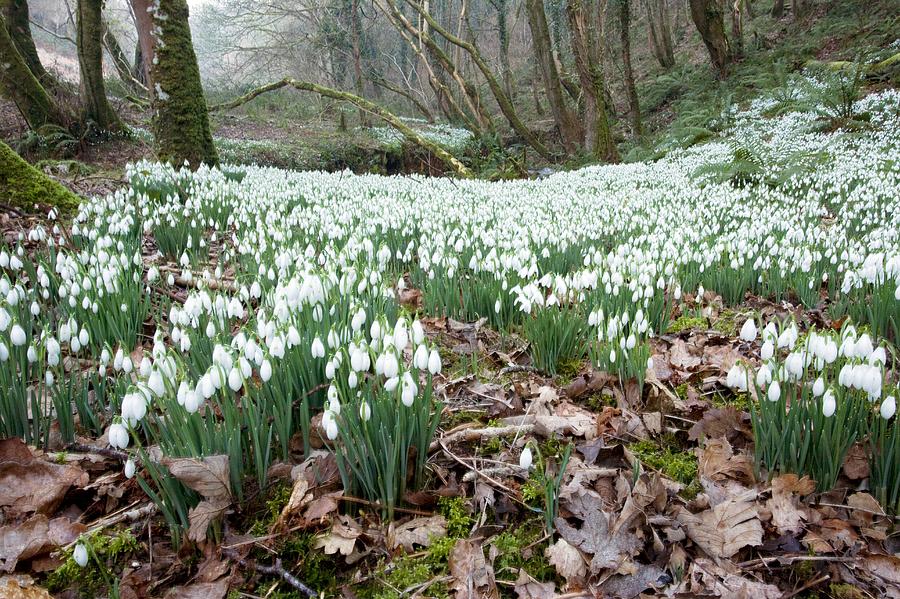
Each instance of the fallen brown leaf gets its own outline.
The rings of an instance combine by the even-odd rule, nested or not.
[[[564,539],[560,538],[552,545],[545,550],[549,563],[555,567],[558,574],[570,585],[575,585],[584,580],[587,574],[587,567],[585,560],[580,551],[571,545]]]
[[[554,599],[557,595],[555,585],[553,582],[542,583],[532,578],[524,569],[520,569],[515,585],[514,590],[518,599]]]
[[[24,576],[9,576],[5,575],[0,578],[0,596],[4,599],[53,599],[51,594],[45,589],[34,584],[30,577]]]
[[[0,570],[10,572],[14,570],[18,561],[32,558],[43,555],[56,548],[71,543],[87,529],[83,524],[70,522],[67,518],[61,517],[50,520],[43,514],[36,514],[22,524],[13,524],[0,527]]]
[[[214,582],[203,582],[191,584],[184,586],[171,588],[164,596],[164,599],[223,599],[228,591],[228,579],[224,579]]]
[[[772,514],[772,523],[780,534],[799,533],[803,528],[803,522],[808,519],[808,511],[805,506],[801,506],[799,500],[800,496],[807,495],[815,491],[815,483],[807,475],[801,478],[794,474],[785,474],[779,476],[772,481],[772,497],[768,500],[766,505]]]
[[[427,548],[436,539],[446,536],[446,519],[441,515],[436,516],[415,518],[388,530],[388,546],[392,549],[402,546],[407,552],[412,552],[414,544]]]
[[[756,546],[762,544],[762,528],[754,499],[756,495],[755,491],[750,491],[740,496],[729,499],[710,509],[695,515],[679,507],[676,518],[686,527],[688,537],[714,559],[719,560],[731,557],[744,546]]]
[[[88,475],[78,466],[57,464],[33,456],[30,449],[19,438],[11,438],[0,441],[0,507],[8,508],[7,516],[36,512],[49,515],[53,513],[71,487],[88,485]]]
[[[453,585],[457,599],[474,599],[495,598],[499,597],[493,569],[486,561],[480,542],[467,539],[463,539],[456,542],[449,558],[450,573],[454,580]]]
[[[338,553],[345,556],[349,556],[353,551],[356,544],[356,540],[360,536],[361,532],[348,516],[340,516],[333,524],[331,530],[323,536],[318,538],[316,542],[316,547],[323,549],[325,553],[330,555]]]

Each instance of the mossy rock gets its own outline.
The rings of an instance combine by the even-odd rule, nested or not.
[[[26,162],[7,145],[0,141],[0,201],[25,211],[32,211],[37,203],[54,206],[64,213],[70,213],[76,211],[81,201],[79,197],[60,184],[54,181]]]

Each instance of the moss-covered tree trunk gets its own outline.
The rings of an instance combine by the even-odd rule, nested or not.
[[[188,20],[188,8],[186,0],[131,0],[136,19],[144,63],[147,67],[154,113],[153,130],[159,159],[175,164],[186,162],[194,169],[201,164],[218,164],[218,158],[210,130],[207,106],[203,91]]]
[[[559,131],[564,146],[569,154],[576,149],[576,142],[581,136],[581,131],[574,114],[565,103],[559,72],[553,55],[551,37],[543,2],[542,0],[525,0],[528,22],[531,33],[536,62],[540,69],[545,91],[551,111]]]
[[[123,130],[123,124],[107,100],[102,68],[103,48],[102,42],[103,38],[102,10],[103,0],[77,0],[77,47],[81,79],[85,118],[94,122],[101,130],[116,132]]]
[[[775,18],[782,18],[784,14],[785,4],[784,0],[775,0],[773,7],[771,11],[771,16]]]
[[[30,128],[35,129],[49,123],[66,126],[67,122],[64,113],[33,74],[22,57],[9,34],[4,18],[0,14],[0,95],[12,101],[17,106]]]
[[[120,79],[123,83],[132,93],[141,94],[147,94],[147,88],[134,77],[134,68],[130,63],[113,31],[110,28],[108,22],[104,19],[102,24],[103,28],[103,45],[112,59],[113,65]]]
[[[27,0],[0,0],[0,12],[5,20],[5,26],[16,48],[31,72],[42,85],[51,88],[57,88],[59,83],[42,65],[31,33]]]
[[[585,135],[584,148],[597,159],[608,162],[617,162],[619,158],[610,128],[602,65],[601,41],[595,38],[594,31],[589,25],[583,0],[567,0],[566,11],[568,17],[573,57],[581,86],[584,91],[585,107]]]
[[[648,20],[648,34],[652,50],[654,55],[662,67],[667,69],[675,65],[673,45],[671,35],[670,17],[666,0],[643,0]]]
[[[56,207],[63,212],[72,212],[77,209],[80,198],[27,163],[7,145],[0,141],[0,201],[20,210],[31,211],[36,204],[46,204]]]
[[[698,30],[710,56],[711,61],[721,77],[725,76],[728,66],[732,59],[732,55],[728,40],[725,33],[723,12],[720,0],[690,0],[691,16],[694,23]]]
[[[630,0],[619,0],[620,37],[621,41],[625,84],[629,105],[629,114],[634,137],[641,136],[642,129],[638,96],[636,90],[631,56],[630,35]]]

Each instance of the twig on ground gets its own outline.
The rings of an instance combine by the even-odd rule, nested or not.
[[[465,429],[452,433],[432,442],[429,447],[429,451],[437,450],[441,445],[445,444],[451,446],[458,443],[474,441],[508,435],[512,434],[516,435],[529,432],[534,428],[534,424],[519,424],[500,427],[492,427],[477,429]]]
[[[540,371],[533,366],[529,365],[510,364],[502,368],[499,372],[499,374],[506,374],[520,372],[524,372],[537,373]]]
[[[342,496],[335,498],[339,500],[368,506],[378,508],[382,507],[380,503],[358,498],[341,495]],[[434,513],[425,511],[408,508],[395,507],[393,511],[410,514],[429,517],[434,515]]]
[[[125,452],[114,448],[99,447],[86,444],[76,443],[71,443],[65,447],[66,451],[69,451],[77,453],[84,453],[95,454],[119,460],[124,462],[130,458],[137,460]]]
[[[226,557],[232,559],[245,568],[261,573],[279,577],[288,584],[308,597],[313,598],[319,596],[316,592],[302,582],[283,567],[280,558],[276,558],[275,562],[272,566],[268,566],[258,563],[252,564],[247,560],[241,557],[234,552],[226,549],[223,553]]]

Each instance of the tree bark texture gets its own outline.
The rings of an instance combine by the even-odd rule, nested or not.
[[[728,66],[732,59],[731,50],[725,33],[724,26],[723,12],[719,0],[690,0],[691,17],[708,51],[712,64],[722,77],[726,74]]]
[[[103,131],[119,132],[124,126],[107,100],[102,68],[103,48],[102,42],[103,38],[102,9],[103,0],[77,0],[77,49],[81,78],[81,84],[85,118],[91,120]]]

